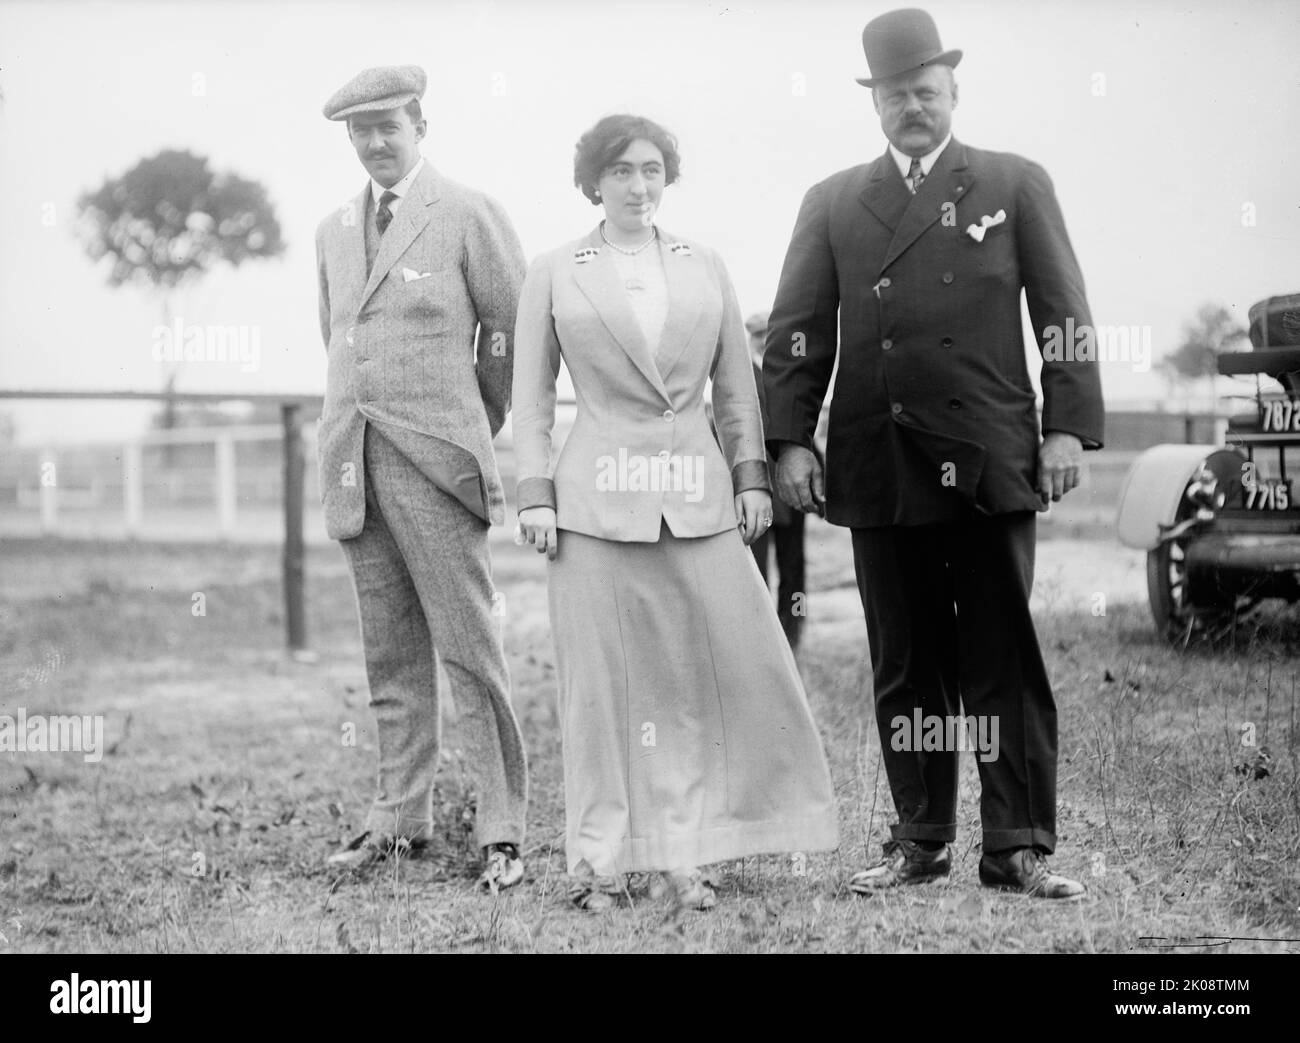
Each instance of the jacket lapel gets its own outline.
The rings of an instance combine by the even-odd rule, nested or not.
[[[337,235],[342,257],[346,260],[342,270],[346,282],[339,289],[331,288],[331,294],[338,292],[341,300],[359,300],[366,282],[364,228],[366,210],[369,200],[369,182],[357,197],[342,209]]]
[[[975,178],[967,168],[965,148],[953,139],[937,160],[929,175],[914,196],[902,185],[909,201],[898,223],[881,267],[882,273],[935,222],[943,216],[945,204],[950,203],[955,207],[967,193]],[[892,157],[886,155],[886,159],[892,163]]]
[[[902,217],[912,198],[906,184],[899,175],[889,151],[877,159],[868,172],[868,183],[859,196],[860,202],[879,219],[882,224],[892,233],[896,230]]]
[[[436,175],[427,160],[425,165],[404,197],[385,234],[381,237],[374,264],[358,305],[358,309],[364,306],[386,276],[393,265],[411,245],[428,224],[432,216],[431,208],[439,199]],[[362,237],[361,254],[364,263],[364,241]]]
[[[666,382],[674,366],[685,351],[703,310],[703,298],[702,259],[683,244],[674,249],[675,239],[661,231],[658,247],[665,271],[668,299],[667,315],[657,354],[662,361],[662,379]]]
[[[661,376],[628,301],[625,288],[598,229],[589,235],[573,260],[577,285],[615,340],[637,368],[665,400],[670,401]],[[594,255],[587,254],[582,258],[587,250],[597,251]]]

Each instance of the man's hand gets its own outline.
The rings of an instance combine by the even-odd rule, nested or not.
[[[1054,431],[1046,433],[1040,448],[1038,475],[1039,491],[1045,507],[1048,501],[1060,501],[1064,494],[1075,488],[1079,483],[1083,449],[1080,439],[1075,435]]]
[[[549,507],[533,507],[519,512],[518,523],[515,540],[518,545],[533,544],[539,553],[546,553],[549,560],[554,560],[557,554],[556,523],[556,511]]]
[[[782,446],[776,469],[777,492],[786,504],[805,513],[815,513],[824,516],[825,503],[823,471],[817,457],[811,450],[793,443],[788,443]]]

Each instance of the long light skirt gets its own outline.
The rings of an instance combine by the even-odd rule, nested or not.
[[[664,526],[657,543],[612,542],[561,530],[556,560],[549,565],[549,605],[556,650],[565,786],[567,863],[570,873],[598,875],[695,867],[756,854],[832,849],[838,843],[837,816],[829,771],[794,660],[753,559],[736,530],[704,538],[676,538]]]

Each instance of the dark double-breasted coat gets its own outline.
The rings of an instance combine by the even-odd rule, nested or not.
[[[1050,180],[1043,168],[1016,155],[978,150],[951,139],[915,196],[910,193],[890,155],[836,174],[808,190],[800,209],[769,323],[764,368],[768,446],[792,441],[809,447],[839,352],[830,410],[826,466],[827,520],[854,528],[953,521],[964,499],[989,515],[1041,508],[1036,478],[1040,423],[1025,358],[1020,302],[1022,288],[1040,346],[1053,325],[1065,333],[1092,326],[1082,278]],[[1043,362],[1041,430],[1074,433],[1091,449],[1103,439],[1103,408],[1097,363],[1066,354]],[[967,231],[973,225],[984,228],[981,239]]]
[[[825,467],[827,520],[853,529],[854,558],[871,647],[875,707],[882,752],[900,822],[892,827],[894,839],[944,843],[956,837],[958,749],[923,750],[896,730],[912,713],[998,722],[1001,750],[979,761],[984,852],[1032,846],[1051,852],[1055,844],[1057,732],[1054,701],[1029,609],[1034,553],[1034,511],[1042,507],[1037,472],[1041,433],[1070,432],[1092,449],[1104,439],[1099,367],[1090,353],[1073,351],[1079,331],[1092,331],[1083,281],[1049,178],[1041,167],[1018,156],[970,148],[951,139],[914,196],[890,154],[834,175],[808,191],[799,213],[769,324],[764,370],[769,448],[793,442],[810,448],[821,405],[834,374]],[[1041,422],[1026,360],[1021,308],[1022,291],[1043,358]]]

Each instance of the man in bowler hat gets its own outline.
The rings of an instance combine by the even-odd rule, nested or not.
[[[850,528],[872,659],[876,714],[882,753],[898,817],[882,859],[849,881],[859,894],[947,876],[956,832],[959,740],[934,749],[911,724],[966,715],[996,720],[1000,741],[996,757],[981,760],[982,884],[1047,898],[1078,899],[1086,889],[1045,864],[1056,843],[1057,722],[1054,701],[1029,610],[1037,512],[1078,485],[1082,450],[1101,448],[1103,409],[1098,368],[1089,353],[1043,354],[1041,423],[1025,360],[1020,305],[1023,290],[1039,348],[1067,329],[1092,329],[1083,281],[1050,180],[1042,168],[1022,157],[968,147],[950,135],[960,50],[945,50],[927,12],[904,8],[873,19],[862,33],[873,102],[889,145],[880,158],[833,175],[807,191],[798,215],[770,319],[764,367],[769,445],[778,459],[777,490],[792,506]],[[813,432],[839,350],[824,472],[812,450]]]
[[[425,846],[434,834],[433,788],[439,759],[440,723],[437,663],[442,662],[459,715],[460,735],[476,797],[476,835],[484,854],[483,884],[493,890],[519,883],[527,787],[525,754],[511,702],[490,569],[487,528],[504,520],[504,499],[491,444],[509,409],[515,313],[526,262],[510,222],[497,202],[438,173],[419,153],[427,129],[420,105],[427,77],[417,65],[366,69],[338,90],[323,107],[327,119],[346,123],[349,139],[369,178],[359,194],[321,222],[317,234],[320,324],[328,355],[327,391],[318,437],[325,524],[347,555],[356,592],[379,758],[377,790],[362,833],[329,861],[352,868]]]

